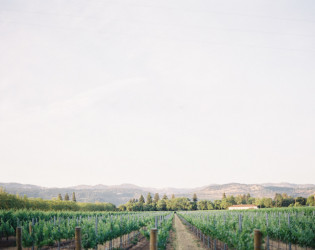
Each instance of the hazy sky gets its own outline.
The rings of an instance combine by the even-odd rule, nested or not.
[[[37,0],[0,0],[0,182],[17,182],[51,186],[69,186],[79,184],[114,184],[127,183],[155,187],[194,187],[217,183],[239,182],[246,183],[281,182],[314,183],[315,167],[315,0],[212,1],[208,0],[97,0]]]

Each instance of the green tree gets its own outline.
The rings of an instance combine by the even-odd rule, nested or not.
[[[193,196],[193,202],[197,202],[198,200],[196,193],[194,193]]]
[[[246,203],[244,204],[249,204],[249,199],[251,198],[250,193],[247,193],[247,196],[246,194],[245,199]]]
[[[171,199],[175,199],[175,195],[173,194],[172,193]]]
[[[231,206],[236,204],[236,203],[235,199],[233,195],[229,196],[223,199],[222,200],[220,205],[221,209],[226,209]],[[224,192],[224,194],[223,197],[225,194]]]
[[[144,204],[145,202],[145,200],[142,194],[141,194],[139,199],[139,203],[140,203]]]
[[[168,198],[166,194],[164,194],[162,199],[164,200],[168,200]]]
[[[130,199],[125,205],[127,211],[133,211],[133,203]]]
[[[60,201],[64,200],[63,199],[60,193],[59,192],[57,200],[58,199]]]
[[[69,201],[69,197],[68,193],[66,193],[64,199],[65,201]]]
[[[145,202],[143,195],[141,194],[139,198],[139,202],[137,204],[137,209],[139,209],[139,211],[143,211],[144,210],[144,206]]]
[[[127,209],[127,207],[126,206],[122,204],[123,205],[119,205],[118,208],[119,211],[126,211]]]
[[[152,197],[150,193],[150,191],[147,195],[146,202],[146,204],[152,204]]]
[[[290,197],[286,194],[288,193],[283,193],[282,195],[283,199],[289,198]]]
[[[72,201],[75,202],[76,202],[76,198],[75,193],[74,191],[72,194]]]
[[[214,210],[214,205],[211,201],[207,201],[207,209],[210,210]]]
[[[207,206],[208,204],[206,200],[201,200],[197,202],[198,211],[199,210],[207,210],[208,209]]]
[[[306,205],[311,206],[315,206],[315,202],[314,195],[311,195],[307,198]]]
[[[225,191],[222,196],[222,199],[220,200],[226,199],[226,196]]]
[[[160,199],[157,203],[157,210],[162,211],[166,211],[167,209],[167,200],[163,199],[161,201]]]
[[[167,204],[167,209],[172,211],[183,210],[191,210],[192,208],[192,206],[190,200],[188,198],[180,197],[179,198],[175,198],[170,200]]]
[[[264,198],[263,197],[262,202],[265,208],[271,208],[273,206],[272,199],[270,198]]]
[[[236,205],[237,204],[248,204],[248,203],[250,196],[249,194],[245,195],[237,195],[235,198]]]
[[[288,198],[284,198],[282,204],[283,207],[289,207],[290,205],[295,203],[295,202],[294,198],[290,197],[286,197]]]
[[[283,199],[282,195],[278,193],[276,193],[274,198],[274,202],[276,207],[282,207]]]
[[[198,199],[196,193],[193,194],[192,211],[193,210],[197,210],[198,207],[197,204]]]
[[[220,207],[221,205],[221,209],[227,209],[229,207],[233,205],[232,203],[231,205],[231,203],[226,200],[228,199],[223,199],[221,202]]]
[[[306,205],[306,203],[307,199],[303,197],[298,197],[295,199],[295,203],[298,203],[302,205],[302,206]]]
[[[154,203],[158,203],[159,199],[160,201],[159,194],[157,193],[155,193],[153,201]]]
[[[233,195],[229,196],[226,198],[227,203],[232,204],[230,205],[235,205],[236,203],[235,199]]]
[[[254,204],[255,202],[255,198],[254,197],[250,197],[248,200],[247,204]]]
[[[155,209],[156,208],[154,203],[153,202],[149,203],[151,204],[145,203],[144,207],[144,211],[154,211]]]
[[[214,203],[214,209],[219,210],[221,210],[221,200],[215,200]]]

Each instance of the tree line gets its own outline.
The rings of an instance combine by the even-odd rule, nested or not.
[[[192,200],[188,198],[182,197],[175,198],[173,194],[170,200],[165,194],[161,199],[157,192],[152,199],[151,193],[147,193],[146,201],[143,196],[144,195],[140,195],[139,199],[131,199],[125,204],[119,206],[118,209],[120,211],[165,211],[188,210],[198,210],[197,203],[198,199],[196,194],[194,194]]]
[[[65,202],[66,201],[69,201],[70,200],[68,193],[66,193],[64,197]],[[74,191],[72,194],[72,199],[71,200],[74,202],[76,202],[76,198],[75,193]],[[63,199],[62,195],[59,193],[57,199],[60,201],[64,200]]]
[[[117,210],[124,211],[166,211],[189,210],[222,210],[234,205],[249,204],[257,205],[260,208],[285,207],[314,206],[315,206],[314,195],[309,196],[308,198],[300,197],[293,198],[285,193],[281,194],[276,193],[274,198],[255,198],[250,196],[250,194],[246,194],[234,196],[233,195],[227,196],[224,192],[221,200],[216,200],[212,201],[208,200],[198,200],[196,193],[193,195],[192,199],[181,197],[176,198],[174,194],[170,199],[165,194],[161,200],[157,192],[152,199],[151,193],[147,193],[146,201],[143,196],[144,195],[140,195],[139,199],[131,199],[125,204],[119,206]]]
[[[45,211],[52,210],[58,211],[62,210],[79,211],[163,211],[192,210],[221,210],[226,209],[230,206],[244,204],[253,204],[258,206],[261,208],[284,207],[315,206],[314,195],[309,196],[308,198],[300,197],[294,198],[285,194],[275,194],[274,198],[256,198],[252,197],[248,194],[239,195],[235,196],[231,195],[227,196],[224,192],[221,199],[212,201],[208,200],[198,200],[197,196],[195,193],[192,198],[181,197],[177,197],[173,194],[170,199],[165,193],[160,199],[160,195],[157,193],[152,197],[151,193],[147,193],[146,200],[143,195],[140,195],[139,199],[132,198],[126,203],[117,207],[113,204],[104,202],[100,203],[90,203],[76,202],[76,197],[74,191],[72,194],[72,200],[67,193],[63,198],[60,193],[55,199],[49,200],[44,200],[40,198],[27,198],[29,197],[10,194],[4,191],[4,189],[0,188],[0,209],[24,209],[41,210]]]
[[[58,211],[64,210],[75,211],[115,211],[117,207],[113,204],[104,202],[105,203],[90,203],[76,202],[75,192],[72,195],[72,199],[71,202],[67,193],[63,199],[60,193],[58,197],[52,200],[44,200],[40,198],[29,198],[25,196],[22,197],[18,195],[8,194],[10,193],[5,192],[3,188],[0,188],[0,209],[23,209],[40,210],[47,211],[51,210]]]

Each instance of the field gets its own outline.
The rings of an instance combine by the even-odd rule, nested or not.
[[[16,235],[15,228],[22,227],[22,247],[35,247],[39,248],[57,246],[66,242],[74,246],[75,231],[76,227],[81,227],[81,240],[83,248],[93,248],[107,245],[111,249],[115,244],[122,249],[127,245],[131,244],[136,234],[140,233],[149,240],[151,228],[158,227],[158,249],[166,249],[168,244],[176,248],[183,240],[187,246],[190,241],[195,249],[203,249],[201,245],[206,248],[215,242],[221,242],[222,248],[247,249],[253,249],[254,244],[253,229],[259,229],[263,235],[264,246],[271,250],[276,240],[278,245],[283,244],[289,247],[298,246],[310,249],[315,249],[315,207],[306,207],[305,208],[279,209],[264,209],[248,211],[180,211],[175,214],[175,224],[173,212],[49,212],[18,210],[0,210],[0,230],[2,243]],[[198,237],[199,243],[195,241],[195,236],[189,236],[188,229],[192,230]],[[169,238],[173,226],[173,237]],[[217,244],[217,249],[221,248]]]
[[[271,240],[278,240],[290,246],[294,244],[303,247],[308,247],[315,248],[315,210],[313,206],[312,208],[286,209],[268,209],[240,211],[183,212],[178,213],[182,220],[199,232],[199,235],[205,235],[223,242],[229,247],[240,249],[251,249],[254,244],[254,240],[253,233],[255,229],[259,229],[263,235],[265,247],[271,246]]]
[[[82,248],[94,248],[98,245],[102,245],[106,243],[112,245],[112,241],[118,238],[126,238],[131,241],[130,237],[140,230],[144,236],[148,236],[148,232],[147,228],[158,226],[159,230],[158,239],[160,247],[165,248],[170,227],[173,213],[169,212],[152,212],[130,213],[86,212],[88,213],[72,212],[52,212],[30,211],[23,210],[17,211],[0,211],[0,229],[2,241],[8,238],[15,235],[15,228],[22,227],[22,243],[23,247],[30,247],[34,246],[40,248],[46,246],[53,246],[57,243],[58,245],[65,241],[73,241],[76,227],[81,227]]]

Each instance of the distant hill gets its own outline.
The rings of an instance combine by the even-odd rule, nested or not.
[[[202,189],[196,193],[199,199],[210,199],[212,200],[217,199],[221,199],[224,192],[227,195],[233,195],[235,196],[241,194],[245,194],[249,193],[253,197],[268,197],[273,198],[276,193],[286,193],[291,196],[296,197],[300,196],[307,197],[312,194],[315,194],[315,185],[311,184],[304,185],[285,183],[279,183],[257,184],[249,184],[229,183],[231,184],[215,185],[211,185]]]
[[[18,194],[22,196],[26,195],[28,197],[48,199],[52,199],[57,197],[60,192],[64,196],[67,192],[71,198],[72,191],[76,193],[77,201],[84,202],[109,202],[118,205],[125,203],[132,198],[138,198],[142,194],[145,198],[148,192],[155,193],[159,193],[161,196],[165,194],[170,195],[175,193],[175,196],[192,197],[193,193],[196,193],[199,199],[206,199],[210,200],[221,199],[223,192],[227,195],[249,194],[253,197],[274,197],[275,193],[286,193],[291,196],[296,197],[298,196],[307,197],[312,194],[315,194],[315,185],[311,184],[306,184],[276,183],[254,184],[246,184],[232,183],[220,185],[214,184],[204,187],[191,189],[169,188],[160,189],[147,187],[142,187],[131,184],[125,184],[109,186],[100,184],[92,186],[88,185],[83,185],[61,188],[48,188],[34,185],[15,183],[0,183],[0,187],[2,187],[9,193],[14,194]]]

